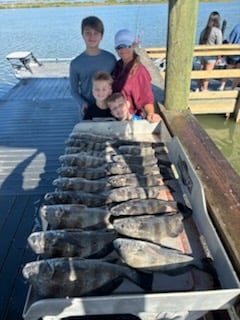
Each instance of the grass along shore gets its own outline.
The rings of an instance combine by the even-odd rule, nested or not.
[[[149,0],[151,1],[146,0],[138,1],[140,0],[136,0],[130,1],[132,0],[122,1],[120,2],[112,0],[106,0],[108,1],[97,2],[91,1],[93,2],[71,2],[65,1],[59,2],[57,1],[39,2],[32,1],[34,2],[28,2],[4,3],[0,4],[0,9],[10,9],[15,8],[13,9],[22,8],[36,8],[55,7],[68,7],[89,6],[97,6],[110,5],[135,4],[154,4],[165,3],[168,1],[166,0]]]
[[[64,1],[60,2],[56,1],[53,1],[49,0],[51,1],[47,1],[19,2],[21,1],[15,2],[10,2],[12,3],[6,2],[0,3],[0,9],[8,9],[35,8],[56,7],[68,7],[89,6],[93,6],[114,5],[132,5],[136,4],[140,5],[149,4],[157,4],[166,3],[169,1],[167,0],[128,0],[122,1],[112,0],[108,0],[100,2],[91,1],[89,2],[78,2]],[[200,2],[215,2],[215,0],[200,0]],[[231,0],[219,0],[216,2],[231,2]]]

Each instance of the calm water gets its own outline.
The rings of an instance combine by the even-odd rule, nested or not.
[[[30,9],[14,9],[0,10],[0,97],[12,86],[16,83],[15,79],[10,66],[5,57],[9,52],[19,50],[28,51],[33,51],[37,57],[55,57],[62,58],[75,56],[84,49],[84,44],[81,38],[80,31],[80,22],[85,16],[92,15],[97,15],[104,21],[105,29],[105,34],[102,43],[102,47],[114,53],[113,44],[114,35],[117,30],[126,27],[132,30],[137,37],[141,39],[142,46],[151,47],[165,46],[167,34],[167,22],[168,4],[147,4],[143,5],[124,5],[93,7],[46,8]],[[233,120],[225,121],[224,116],[202,116],[197,118],[210,135],[220,149],[240,175],[240,124],[236,125]],[[225,33],[227,36],[235,24],[239,23],[240,0],[234,0],[229,2],[200,3],[199,8],[196,39],[196,44],[201,29],[205,26],[207,20],[210,12],[216,10],[220,12],[222,19],[227,19],[227,27]]]

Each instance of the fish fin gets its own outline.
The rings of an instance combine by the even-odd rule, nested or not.
[[[122,278],[117,278],[107,283],[102,286],[92,290],[93,291],[90,291],[85,294],[86,296],[103,295],[109,294],[113,292],[115,290],[120,286],[124,279]]]
[[[140,286],[145,292],[149,292],[152,291],[153,275],[154,274],[149,272],[149,273],[141,271],[136,271],[137,275],[137,280],[136,284]]]
[[[178,209],[181,213],[183,215],[184,219],[186,219],[192,216],[192,209],[183,203],[179,202],[177,204]]]
[[[108,258],[107,257],[111,258],[110,256],[112,253],[114,258],[114,248],[112,243],[109,243],[105,245],[102,249],[97,252],[93,254],[88,256],[87,258],[90,259],[94,259],[103,258],[104,260]],[[116,259],[116,255],[115,253],[115,257]]]
[[[195,267],[200,270],[210,274],[213,277],[215,285],[219,284],[219,281],[217,272],[214,266],[213,261],[211,258],[207,257],[201,259],[194,264],[194,268]]]

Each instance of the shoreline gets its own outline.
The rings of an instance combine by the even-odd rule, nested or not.
[[[65,7],[96,6],[102,6],[123,5],[134,5],[157,4],[161,4],[169,2],[166,0],[151,0],[153,1],[143,0],[141,1],[137,0],[133,1],[129,0],[120,2],[113,0],[106,0],[108,1],[96,2],[63,2],[65,1],[60,2],[54,1],[56,2],[34,2],[28,3],[30,2],[24,3],[25,2],[19,3],[11,3],[13,4],[6,3],[0,4],[0,10],[3,9],[12,9],[33,8],[38,8],[59,7]],[[214,0],[201,0],[198,2],[215,2]],[[218,0],[217,2],[231,2],[231,0]]]
[[[149,1],[145,0],[141,1],[137,0],[135,1],[129,1],[119,2],[115,1],[97,2],[63,2],[65,1],[59,2],[46,2],[18,3],[10,4],[4,3],[6,4],[0,4],[0,9],[13,9],[32,8],[38,8],[59,7],[77,7],[98,6],[102,6],[123,5],[134,5],[139,4],[137,5],[152,4],[158,4],[167,3],[167,0]]]

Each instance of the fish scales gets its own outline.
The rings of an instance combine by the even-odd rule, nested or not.
[[[52,192],[46,193],[44,197],[45,201],[49,204],[83,204],[92,207],[100,206],[104,206],[106,203],[106,196],[105,194],[95,193],[77,192],[71,191],[61,191],[57,192]]]
[[[113,136],[99,134],[95,134],[87,132],[73,132],[70,134],[70,138],[77,139],[81,139],[94,142],[104,142],[109,141],[114,142],[118,140],[117,137]]]
[[[107,146],[102,150],[84,150],[84,148],[80,147],[65,147],[65,154],[76,154],[74,153],[81,154],[87,154],[93,156],[102,157],[100,156],[105,156],[109,154],[117,154],[119,153],[118,149],[111,146]]]
[[[82,169],[77,166],[64,166],[57,169],[58,176],[59,175],[63,177],[79,177],[84,178],[89,180],[93,180],[102,178],[106,177],[107,173],[107,169],[106,165],[104,165],[99,167],[93,168],[89,168],[87,167]]]
[[[82,149],[83,151],[87,151],[91,150],[96,151],[103,151],[107,146],[117,147],[116,143],[107,141],[105,142],[95,142],[86,140],[76,139],[69,139],[65,141],[65,146],[68,147],[78,147]]]
[[[164,185],[164,183],[163,179],[161,175],[148,175],[144,176],[138,175],[134,173],[130,173],[128,174],[116,175],[108,177],[107,178],[107,182],[113,187],[134,186],[144,186],[142,187],[149,186],[155,186]]]
[[[158,161],[158,160],[155,156],[151,155],[147,156],[141,156],[124,154],[122,155],[113,155],[111,159],[112,159],[113,162],[124,162],[124,163],[146,166],[148,166],[156,164]]]
[[[145,175],[143,176],[150,175],[159,175],[160,173],[160,171],[158,165],[156,164],[148,166],[144,166],[132,164],[131,165],[124,163],[120,163],[116,162],[114,163],[108,163],[106,169],[109,175],[112,174],[112,175],[125,174],[134,173],[140,175]]]
[[[85,155],[97,157],[101,157],[105,155],[103,151],[98,151],[92,150],[86,151],[79,149],[81,148],[75,147],[66,147],[65,150],[65,154],[72,154]]]
[[[89,180],[82,178],[76,177],[78,178],[66,178],[60,177],[62,178],[55,179],[53,182],[53,186],[54,186],[60,190],[66,190],[79,191],[83,190],[85,192],[97,192],[103,190],[109,189],[110,185],[107,183],[107,179]]]
[[[37,295],[44,298],[71,297],[87,296],[89,295],[102,294],[104,295],[110,293],[119,286],[122,280],[126,278],[135,283],[148,292],[152,289],[152,280],[153,276],[150,274],[144,274],[126,266],[111,263],[97,259],[82,259],[77,257],[69,258],[63,257],[65,258],[56,258],[40,260],[27,263],[24,267],[22,272],[24,277],[32,286]]]
[[[71,154],[66,154],[68,155],[63,155],[59,157],[59,161],[65,165],[75,166],[84,167],[98,167],[104,164],[106,161],[105,159],[101,157],[97,157],[85,155]]]
[[[112,188],[115,188],[129,186],[135,187],[140,186],[155,186],[164,185],[162,177],[157,175],[149,176],[139,176],[133,173],[134,174],[119,175],[111,176],[102,179],[90,180],[78,177],[61,177],[53,180],[53,185],[60,190],[64,191],[65,190],[81,191],[82,190],[86,192],[96,192],[104,190],[108,190]]]
[[[60,230],[51,230],[35,232],[31,233],[28,238],[28,243],[33,251],[38,254],[45,258],[64,257],[73,257],[75,256],[83,258],[89,258],[93,257],[100,258],[104,257],[110,253],[113,249],[112,241],[117,237],[117,233],[113,230],[109,231],[103,230],[94,230],[89,231],[78,229],[64,229]]]
[[[171,212],[177,212],[178,209],[177,204],[175,201],[170,201],[155,199],[143,199],[145,200],[138,199],[134,199],[132,200],[126,201],[122,203],[118,204],[114,206],[110,209],[111,214],[115,216],[128,215],[154,214],[157,214]]]
[[[194,264],[194,258],[191,256],[174,249],[164,247],[160,245],[152,243],[147,241],[131,239],[123,238],[116,238],[113,242],[115,248],[124,262],[128,265],[134,268],[139,269],[150,271],[155,271],[166,272],[173,271]]]
[[[161,244],[162,240],[167,237],[177,237],[183,230],[183,222],[182,224],[183,217],[179,212],[178,214],[154,216],[150,215],[146,215],[120,218],[113,221],[113,226],[116,231],[121,234],[129,237],[144,240],[151,241],[155,243]]]
[[[98,206],[102,206],[116,202],[121,202],[133,199],[144,199],[153,198],[165,200],[172,200],[170,191],[167,187],[163,186],[145,187],[147,188],[139,187],[134,187],[128,186],[126,187],[114,188],[108,191],[104,191],[100,193],[90,193],[78,191],[60,191],[50,192],[46,194],[44,198],[48,204],[84,204],[93,207]]]
[[[122,145],[124,146],[119,146],[118,149],[120,154],[134,155],[139,156],[154,156],[155,154],[155,153],[154,149],[150,146],[143,147],[136,145]]]
[[[167,187],[163,186],[157,186],[142,188],[144,187],[133,187],[130,186],[126,187],[122,187],[113,189],[109,191],[108,190],[107,196],[106,203],[121,202],[133,199],[147,199],[151,198],[165,200],[173,200],[171,193]]]
[[[51,228],[56,229],[65,229],[76,228],[89,230],[98,229],[105,229],[103,228],[111,229],[113,228],[110,218],[111,215],[108,209],[104,207],[89,207],[85,205],[77,204],[55,204],[51,205],[44,205],[39,209],[40,217],[47,221]]]

